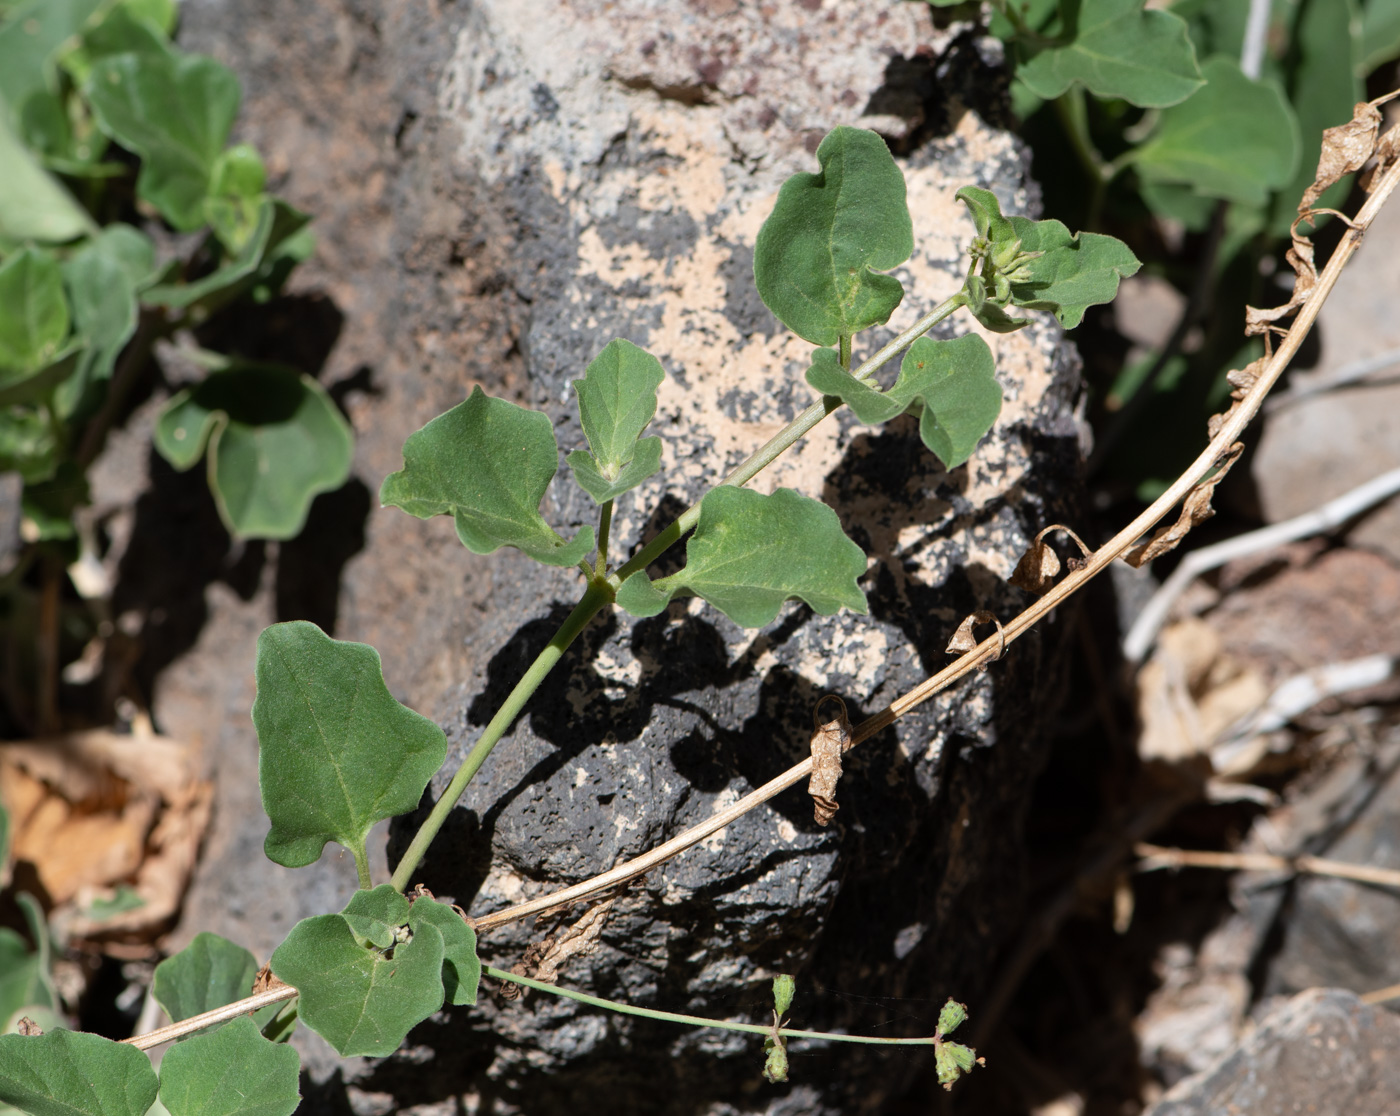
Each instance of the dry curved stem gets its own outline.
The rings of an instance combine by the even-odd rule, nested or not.
[[[1140,872],[1187,867],[1213,868],[1222,870],[1283,871],[1331,877],[1400,889],[1400,870],[1351,863],[1306,855],[1291,857],[1268,854],[1236,853],[1163,847],[1147,843],[1138,843],[1133,850],[1142,860],[1137,867]]]
[[[852,747],[872,737],[909,712],[986,663],[997,660],[1003,650],[1134,546],[1214,469],[1255,415],[1312,327],[1321,308],[1379,210],[1400,183],[1400,128],[1393,129],[1380,139],[1377,150],[1387,162],[1352,225],[1344,235],[1276,351],[1260,364],[1247,390],[1238,391],[1236,404],[1213,425],[1209,445],[1163,494],[1128,525],[1002,629],[856,727],[851,734]],[[706,821],[639,856],[593,878],[503,910],[470,919],[479,932],[584,899],[642,875],[693,846],[812,773],[810,756]],[[145,1049],[297,994],[294,988],[284,986],[125,1042]]]

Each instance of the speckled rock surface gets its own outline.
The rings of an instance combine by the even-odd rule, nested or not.
[[[367,365],[373,390],[347,396],[359,438],[356,475],[372,494],[411,429],[461,399],[470,382],[549,412],[565,451],[583,442],[568,384],[614,335],[650,348],[668,371],[652,430],[665,438],[665,473],[619,502],[614,551],[634,547],[812,400],[801,376],[809,347],[777,326],[751,288],[752,243],[779,187],[834,124],[876,124],[902,153],[917,243],[891,330],[904,327],[956,288],[971,224],[952,194],[967,183],[995,189],[1009,212],[1035,211],[1025,154],[992,120],[999,100],[995,50],[957,23],[937,28],[927,6],[896,3],[505,3],[382,5],[330,0],[299,6],[188,0],[185,40],[238,68],[249,88],[244,135],[263,146],[293,202],[324,211],[322,257],[300,282],[331,291],[346,320],[327,367],[349,378]],[[1026,602],[1003,581],[1038,526],[1073,519],[1082,438],[1076,361],[1052,322],[990,338],[1007,401],[993,434],[967,466],[945,473],[906,418],[872,430],[838,414],[754,483],[825,498],[869,556],[870,615],[821,618],[792,603],[764,632],[745,632],[697,601],[642,622],[620,615],[594,622],[485,766],[424,866],[425,883],[480,913],[591,875],[710,815],[804,756],[814,700],[837,692],[856,717],[879,709],[949,661],[942,650],[959,619],[978,607],[1009,616]],[[594,952],[569,962],[560,979],[596,993],[688,1012],[764,1017],[772,973],[797,972],[802,1026],[867,1029],[885,1022],[858,1002],[864,992],[923,1004],[882,1033],[928,1033],[947,994],[974,1004],[1021,912],[1020,816],[1044,752],[1038,729],[1054,704],[1064,621],[1055,619],[996,664],[849,755],[836,823],[819,829],[801,790],[790,791],[634,885],[612,908]],[[628,1112],[853,1112],[878,1110],[926,1068],[918,1058],[849,1048],[796,1059],[793,1085],[764,1085],[756,1040],[606,1016],[539,995],[510,1003],[485,994],[476,1011],[455,1010],[419,1027],[399,1056],[371,1065],[314,1057],[307,1109],[378,1111],[462,1100],[469,1111],[574,1112],[584,1101]],[[395,693],[444,723],[458,758],[578,595],[577,573],[538,568],[512,552],[479,559],[454,546],[449,525],[367,510],[361,548],[344,559],[335,635],[377,644]],[[241,909],[230,934],[262,952],[346,883],[336,861],[269,878],[268,893],[249,898],[263,831],[246,783],[227,805],[183,935],[211,924],[232,890]],[[245,656],[260,623],[297,614],[292,592],[274,604],[270,571],[246,603],[220,602],[196,650],[177,660],[163,683],[165,707],[199,732],[201,699],[230,711],[217,728],[222,765],[248,772],[247,678],[228,683],[198,661],[223,632]],[[567,535],[595,514],[562,473],[546,498],[545,515]],[[549,927],[518,924],[483,937],[482,955],[506,968]],[[412,831],[400,822],[390,832],[390,858]],[[872,352],[885,330],[856,343]]]
[[[1378,1116],[1394,1111],[1400,1083],[1400,1019],[1383,1008],[1365,1006],[1351,993],[1335,989],[1312,989],[1280,1003],[1260,1021],[1258,1028],[1210,1069],[1179,1083],[1148,1111],[1147,1116],[1291,1116],[1296,1113]]]

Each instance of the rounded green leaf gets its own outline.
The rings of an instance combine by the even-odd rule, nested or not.
[[[160,1064],[159,1098],[171,1116],[290,1116],[299,1103],[300,1058],[293,1048],[264,1039],[252,1017],[240,1016],[211,1034],[194,1037],[167,1051]]]
[[[151,992],[171,1020],[177,1022],[235,1002],[251,994],[253,982],[258,970],[257,962],[249,951],[216,934],[201,931],[185,949],[156,965]]]
[[[843,607],[865,614],[869,608],[856,580],[866,571],[866,558],[862,550],[844,534],[835,512],[824,504],[785,488],[766,495],[731,486],[720,486],[703,497],[699,522],[687,545],[687,564],[680,572],[652,583],[654,591],[669,597],[682,590],[702,597],[743,627],[762,627],[773,620],[786,599],[801,599],[819,613],[828,616]]]
[[[263,805],[273,825],[264,845],[269,859],[292,868],[314,863],[327,841],[336,841],[361,857],[369,830],[377,821],[414,810],[426,785],[446,756],[446,737],[437,725],[394,700],[384,682],[378,653],[367,645],[333,640],[310,622],[298,621],[270,626],[259,636],[256,673],[257,693],[251,715],[260,741],[259,774]]]
[[[453,515],[460,541],[475,553],[488,554],[503,546],[513,546],[546,565],[570,566],[582,561],[594,547],[592,527],[583,527],[572,541],[566,541],[546,523],[538,508],[558,467],[558,446],[548,416],[484,394],[478,386],[467,400],[410,435],[404,445],[404,468],[386,478],[379,493],[382,505],[398,507],[420,519],[444,513]]]
[[[404,925],[408,920],[410,905],[408,900],[389,883],[370,889],[356,890],[341,913],[355,935],[382,949],[393,945],[395,929]]]
[[[1022,46],[1023,61],[1016,67],[1016,77],[1036,95],[1048,101],[1057,98],[1077,81],[1098,97],[1122,99],[1141,107],[1164,107],[1182,102],[1201,86],[1201,78],[1186,23],[1171,12],[1144,9],[1143,0],[1084,0],[1077,4],[1062,4],[1062,12],[1071,16],[1061,25],[1048,28],[1061,44],[1033,53]]]
[[[1003,396],[995,377],[995,361],[987,345],[979,336],[971,335],[941,342],[922,336],[911,345],[902,361],[900,375],[889,394],[906,405],[921,402],[920,435],[925,445],[938,456],[948,470],[965,463],[994,423],[1000,411]]]
[[[444,955],[442,978],[447,1003],[458,1005],[475,1005],[482,966],[476,951],[476,935],[473,927],[448,905],[424,897],[413,900],[409,923],[415,933],[422,922],[430,922],[442,935],[444,943]]]
[[[111,55],[96,61],[83,89],[102,132],[143,159],[137,183],[138,194],[153,205],[179,231],[192,231],[204,224],[203,203],[217,159],[224,147],[240,101],[239,83],[233,72],[212,58],[173,52]]]
[[[73,414],[95,382],[109,378],[120,352],[135,331],[138,316],[137,289],[154,268],[154,244],[130,225],[112,224],[100,232],[64,263],[63,272],[73,309],[74,329],[85,344],[74,374],[62,383],[55,401],[61,414]]]
[[[58,260],[48,252],[32,248],[24,248],[8,257],[0,267],[0,387],[19,382],[48,365],[57,357],[69,333],[70,311],[63,287],[62,273]]]
[[[1298,164],[1300,142],[1297,122],[1283,94],[1272,83],[1246,78],[1235,59],[1219,56],[1209,59],[1202,68],[1208,84],[1183,103],[1163,111],[1152,135],[1130,154],[1132,163],[1145,180],[1186,183],[1203,196],[1261,205],[1272,191],[1290,181]]]
[[[444,948],[442,934],[427,919],[419,922],[411,939],[388,953],[359,945],[342,915],[332,914],[309,918],[297,924],[273,954],[271,964],[275,976],[298,989],[301,1020],[328,1041],[341,1055],[388,1055],[398,1048],[410,1029],[441,1008],[444,1001],[442,975]]]
[[[869,326],[886,321],[902,299],[903,287],[895,278],[880,274],[906,261],[913,250],[912,224],[907,207],[905,180],[883,140],[875,132],[842,126],[829,133],[817,150],[820,174],[796,173],[783,184],[773,211],[761,228],[755,245],[754,274],[759,296],[778,319],[804,339],[824,347]]]
[[[0,1035],[0,1100],[34,1116],[144,1116],[157,1097],[158,1079],[144,1051],[89,1033],[55,1030],[39,1036]]]
[[[309,376],[275,366],[238,364],[208,375],[202,383],[171,398],[157,419],[154,442],[157,449],[176,469],[188,469],[203,456],[207,440],[210,485],[224,523],[235,536],[286,539],[299,534],[316,494],[341,487],[349,474],[353,449],[353,432],[323,388]]]

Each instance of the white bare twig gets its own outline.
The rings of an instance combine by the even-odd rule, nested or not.
[[[1317,509],[1281,523],[1272,525],[1190,552],[1157,591],[1138,616],[1123,643],[1123,656],[1131,664],[1139,664],[1150,649],[1172,606],[1196,577],[1236,559],[1259,553],[1299,539],[1335,530],[1348,520],[1400,491],[1400,467],[1374,478]]]

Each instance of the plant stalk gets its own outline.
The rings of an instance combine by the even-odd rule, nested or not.
[[[615,1012],[686,1025],[771,1036],[776,1033],[773,1025],[749,1024],[644,1008],[601,998],[525,977],[489,966],[482,966],[484,975]],[[777,1028],[776,1034],[786,1037],[869,1044],[894,1045],[937,1045],[941,1040],[934,1036],[907,1038],[891,1038]]]
[[[465,789],[527,702],[578,635],[602,608],[612,603],[613,592],[606,582],[596,579],[590,582],[581,599],[542,652],[536,658],[500,707],[454,775],[451,781],[414,837],[392,876],[391,883],[397,891],[403,892],[422,860],[429,845],[439,831]]]

